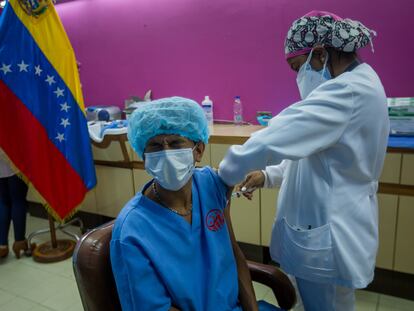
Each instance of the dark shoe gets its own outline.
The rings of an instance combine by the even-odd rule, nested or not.
[[[4,258],[8,256],[9,250],[8,246],[1,246],[0,249],[0,258]]]
[[[15,253],[16,258],[19,259],[21,255],[21,251],[23,251],[25,254],[28,250],[29,249],[27,239],[20,241],[15,241],[12,248],[14,253]]]

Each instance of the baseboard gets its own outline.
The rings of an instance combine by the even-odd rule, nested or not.
[[[73,217],[78,217],[82,220],[86,230],[93,229],[114,219],[114,218],[106,216],[96,214],[82,211],[78,211]],[[48,219],[48,214],[41,204],[32,202],[29,202],[29,206],[28,211],[30,215],[41,218]]]
[[[375,276],[373,281],[367,288],[367,290],[379,293],[398,297],[411,300],[414,300],[414,275],[405,273],[378,268],[376,268],[375,272]]]
[[[45,219],[48,219],[48,214],[46,210],[40,203],[28,202],[28,213],[32,216]]]

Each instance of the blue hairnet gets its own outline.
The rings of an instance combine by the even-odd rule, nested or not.
[[[163,134],[174,134],[182,136],[196,142],[201,141],[207,144],[209,136],[208,124],[203,109],[194,101],[186,98],[178,97],[171,97],[152,101],[141,105],[133,112],[128,120],[128,138],[131,145],[138,155],[142,158],[147,142],[154,137]]]

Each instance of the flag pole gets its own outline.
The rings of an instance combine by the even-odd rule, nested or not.
[[[48,214],[49,226],[50,227],[51,239],[52,248],[55,249],[56,249],[58,245],[57,243],[56,234],[56,230],[54,225],[54,221],[50,214]]]

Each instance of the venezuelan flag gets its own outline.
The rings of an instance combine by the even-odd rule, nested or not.
[[[63,221],[72,215],[76,207],[82,203],[87,192],[96,185],[96,179],[85,115],[83,100],[74,52],[58,16],[50,0],[10,0],[1,14],[0,21],[0,145],[13,163],[41,195],[49,212],[58,220]]]

